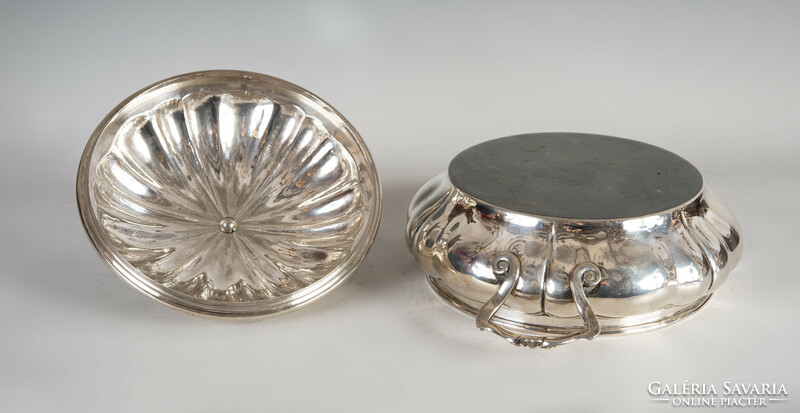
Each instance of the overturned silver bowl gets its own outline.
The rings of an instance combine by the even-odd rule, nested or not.
[[[724,282],[742,254],[739,226],[725,202],[707,187],[699,171],[687,161],[670,152],[644,143],[607,136],[569,133],[541,133],[500,138],[474,146],[455,156],[447,171],[424,185],[411,202],[407,230],[408,246],[436,292],[454,306],[475,316],[479,329],[492,331],[518,346],[553,347],[581,339],[591,339],[601,334],[616,334],[648,330],[669,325],[697,311]]]
[[[80,163],[77,182],[77,197],[81,219],[92,244],[113,270],[136,289],[166,305],[196,313],[215,316],[255,316],[281,312],[312,301],[342,282],[362,261],[375,238],[380,218],[380,184],[374,163],[361,137],[343,116],[315,95],[291,83],[261,74],[236,71],[205,71],[176,76],[146,87],[121,103],[100,123],[87,144]]]

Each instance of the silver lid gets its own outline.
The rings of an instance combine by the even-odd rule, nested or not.
[[[196,313],[217,316],[252,316],[276,313],[308,303],[338,285],[360,264],[376,236],[380,215],[380,183],[372,158],[358,133],[340,113],[311,93],[286,81],[260,74],[236,71],[203,71],[176,76],[144,88],[121,103],[98,125],[83,153],[77,179],[77,199],[81,218],[93,246],[119,276],[144,294],[167,305]]]

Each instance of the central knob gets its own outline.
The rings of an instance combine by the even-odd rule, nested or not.
[[[237,222],[233,218],[229,217],[225,217],[220,221],[219,226],[220,230],[226,234],[230,234],[236,231],[238,227]]]

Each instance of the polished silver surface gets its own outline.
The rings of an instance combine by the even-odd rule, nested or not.
[[[681,320],[701,307],[726,279],[742,254],[739,226],[724,201],[705,186],[699,174],[688,162],[659,148],[619,138],[579,134],[534,134],[500,139],[476,152],[468,148],[471,179],[466,175],[450,176],[461,167],[458,155],[447,172],[435,177],[419,191],[410,204],[406,239],[412,253],[427,275],[434,290],[452,305],[477,316],[477,327],[495,332],[515,344],[532,347],[552,347],[582,338],[590,339],[598,335],[650,330]],[[490,163],[500,155],[520,148],[520,139],[527,148],[572,142],[570,147],[506,157],[503,166]],[[662,197],[654,202],[653,197],[618,196],[630,189],[631,182]],[[502,193],[502,205],[475,196],[475,192],[489,193],[501,188],[521,193]],[[634,164],[647,165],[649,158],[664,162],[661,169],[632,168],[626,159],[630,156],[641,156]],[[536,157],[547,157],[548,168],[559,168],[549,180],[542,177],[536,166],[545,163]],[[615,203],[625,210],[642,212],[637,216],[616,217]],[[530,195],[533,191],[550,194],[542,199]],[[525,205],[523,213],[509,205]],[[636,151],[619,150],[635,145]],[[576,208],[570,202],[586,202]],[[697,185],[687,189],[677,184]],[[585,212],[588,216],[569,216]]]
[[[493,317],[517,287],[520,277],[520,258],[512,253],[501,253],[492,258],[492,271],[502,281],[497,291],[479,310],[476,317],[476,324],[479,329],[493,332],[515,345],[536,348],[551,348],[581,339],[593,340],[600,332],[600,325],[597,317],[588,302],[584,288],[592,288],[598,285],[601,280],[600,270],[595,264],[585,263],[577,266],[572,272],[569,279],[570,290],[573,295],[577,311],[583,321],[585,328],[574,333],[560,336],[535,336],[520,334],[506,329],[492,321]]]
[[[115,272],[139,290],[165,304],[196,313],[218,316],[250,316],[270,314],[290,309],[313,300],[340,283],[359,265],[375,238],[380,215],[380,184],[371,156],[355,129],[333,108],[301,87],[266,75],[235,71],[206,71],[177,76],[145,88],[124,101],[103,120],[89,140],[80,163],[77,186],[80,215],[93,245]]]

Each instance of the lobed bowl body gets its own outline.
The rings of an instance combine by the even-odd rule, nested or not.
[[[601,178],[569,175],[573,168],[549,166],[548,170],[568,175],[552,190],[591,203],[582,207],[555,199],[545,200],[523,194],[516,197],[507,193],[507,188],[525,190],[520,182],[505,186],[509,177],[501,174],[496,183],[483,189],[503,195],[502,205],[476,196],[462,174],[452,180],[451,173],[464,174],[451,163],[449,171],[434,178],[422,187],[410,203],[406,236],[410,251],[427,275],[435,291],[451,304],[471,314],[476,314],[497,291],[503,276],[493,271],[492,260],[498,253],[511,252],[520,259],[520,279],[515,289],[494,317],[494,321],[509,329],[523,333],[544,334],[568,334],[584,328],[570,288],[569,276],[580,263],[590,262],[601,270],[599,283],[586,291],[587,300],[599,320],[602,334],[642,331],[667,325],[698,310],[727,278],[742,253],[739,226],[725,202],[699,180],[684,201],[663,210],[637,216],[614,216],[615,208],[608,208],[606,217],[574,218],[531,213],[522,209],[544,209],[553,206],[582,210],[586,216],[602,210],[602,196],[569,192],[585,186],[583,180],[595,180],[601,185]],[[615,144],[631,145],[633,155],[654,149],[681,158],[653,146],[617,138],[577,134],[533,134],[513,138],[530,138],[537,149],[554,146],[554,142],[569,142],[579,146],[610,143],[616,152]],[[593,157],[590,153],[587,157],[598,165],[610,168],[620,167],[619,154]],[[560,157],[582,163],[580,151],[554,151],[545,158]],[[469,173],[494,174],[496,167],[473,163]],[[540,170],[519,164],[510,167],[524,169],[521,180],[531,181],[524,173]],[[477,155],[486,159],[494,141],[488,141]],[[618,198],[621,208],[629,208],[632,198]],[[640,204],[650,208],[651,197],[645,193]],[[664,188],[669,188],[670,176],[659,177]],[[508,159],[509,147],[500,152]],[[632,179],[648,180],[633,173]]]

